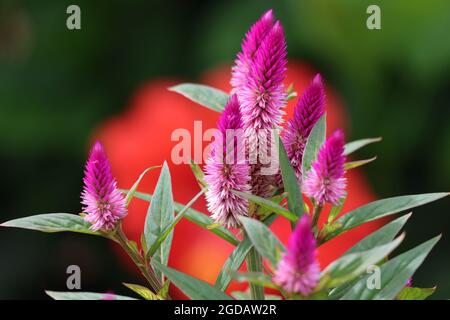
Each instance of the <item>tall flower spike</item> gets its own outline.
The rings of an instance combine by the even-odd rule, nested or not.
[[[299,293],[304,296],[310,295],[319,282],[320,274],[320,266],[317,257],[316,241],[312,232],[311,227],[310,219],[308,215],[303,215],[297,224],[289,240],[287,251],[283,256],[274,275],[273,281],[280,286],[286,291],[292,293]]]
[[[313,128],[317,122],[324,113],[325,103],[325,91],[322,79],[319,73],[317,74],[311,83],[306,89],[299,100],[295,109],[293,118],[288,121],[282,140],[291,163],[296,175],[298,183],[301,183],[302,173],[302,160],[306,142]]]
[[[346,158],[344,155],[344,135],[342,130],[337,130],[326,141],[319,151],[317,160],[312,163],[311,169],[308,173],[303,184],[304,193],[315,200],[320,205],[327,203],[335,205],[339,204],[339,199],[345,196],[346,180],[344,177],[344,166]]]
[[[246,143],[251,165],[252,184],[252,192],[257,195],[265,197],[269,196],[270,186],[275,180],[275,174],[267,175],[261,172],[261,167],[271,162],[272,155],[267,151],[271,149],[272,129],[276,129],[282,124],[283,108],[286,103],[286,93],[282,82],[285,76],[287,57],[286,43],[283,28],[278,20],[262,40],[250,64],[250,71],[247,75],[245,84],[236,90],[241,105],[242,121],[246,139]]]
[[[96,142],[92,148],[85,168],[84,187],[81,196],[83,207],[83,211],[87,214],[84,219],[92,224],[91,229],[95,231],[102,229],[107,231],[113,229],[118,221],[126,216],[127,211],[124,197],[117,187],[117,183],[112,174],[110,163],[100,142]]]
[[[232,193],[232,189],[243,192],[250,192],[249,179],[249,166],[243,153],[244,148],[242,146],[244,141],[239,103],[236,95],[232,95],[229,100],[218,122],[218,132],[211,148],[211,153],[205,165],[205,179],[209,187],[206,193],[206,197],[208,209],[212,214],[211,216],[215,222],[234,228],[239,226],[239,222],[238,217],[242,215],[246,217],[248,209],[248,200],[242,198]]]
[[[261,16],[261,17],[250,29],[247,33],[242,43],[242,51],[238,53],[235,63],[232,69],[232,78],[230,82],[233,88],[232,92],[235,92],[246,84],[250,68],[250,64],[254,57],[256,52],[262,41],[273,26],[274,20],[273,11],[269,10]]]

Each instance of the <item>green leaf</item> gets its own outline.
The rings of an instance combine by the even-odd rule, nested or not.
[[[130,289],[142,297],[147,300],[161,300],[163,299],[154,293],[149,289],[145,287],[140,285],[127,283],[123,283],[123,285]]]
[[[176,92],[201,105],[210,109],[218,112],[222,112],[229,97],[229,95],[222,91],[205,85],[196,84],[188,83],[184,83],[169,88],[170,91]]]
[[[335,222],[342,226],[334,232],[329,234],[324,240],[325,241],[329,240],[347,231],[364,223],[400,212],[406,210],[423,205],[424,204],[438,200],[449,195],[449,193],[428,193],[430,194],[409,195],[389,198],[375,201],[351,211],[338,218]]]
[[[246,232],[253,245],[259,253],[260,255],[269,260],[272,266],[276,267],[280,256],[280,251],[284,253],[285,249],[283,245],[278,239],[270,230],[266,225],[259,221],[254,219],[241,216],[239,219],[243,226]]]
[[[141,181],[147,172],[157,168],[159,168],[162,166],[158,165],[160,166],[155,166],[145,169],[141,174],[133,185],[129,190],[127,193],[125,198],[126,206],[128,206],[132,199]]]
[[[2,223],[0,226],[5,227],[13,227],[39,231],[50,233],[59,232],[74,232],[93,235],[107,235],[100,232],[95,232],[89,229],[91,225],[90,223],[85,221],[82,216],[66,213],[51,213],[47,214],[41,214],[12,220]]]
[[[248,237],[245,237],[230,255],[225,262],[217,278],[216,277],[215,287],[219,288],[220,290],[225,291],[229,284],[232,279],[232,274],[238,270],[241,266],[249,252],[252,247],[252,243]],[[266,226],[270,226],[273,222],[277,216],[274,213],[266,218],[263,222]]]
[[[82,292],[78,291],[61,292],[51,291],[45,291],[47,295],[49,295],[52,299],[57,300],[137,300],[137,299],[130,297],[119,295],[107,293]]]
[[[144,229],[145,241],[147,245],[152,244],[161,236],[166,229],[174,220],[174,209],[170,176],[169,168],[166,162],[164,162],[159,179],[156,186],[153,198],[150,204],[145,223]],[[153,260],[157,260],[167,266],[172,241],[173,233],[171,231],[158,248],[152,257]]]
[[[357,277],[364,272],[366,272],[368,267],[376,264],[388,255],[400,244],[404,237],[403,234],[393,241],[369,250],[346,254],[333,262],[323,271],[323,275],[331,278],[327,284],[330,288],[340,285]]]
[[[385,244],[393,240],[398,233],[403,227],[410,217],[412,213],[410,213],[392,221],[376,231],[372,233],[360,241],[343,254],[347,254],[369,250],[374,248],[377,246]],[[358,277],[352,281],[343,284],[337,287],[330,292],[329,299],[337,299],[343,296],[359,279]]]
[[[287,210],[282,206],[276,203],[258,196],[249,193],[239,192],[241,191],[232,190],[233,193],[241,197],[249,200],[269,210],[271,210],[271,212],[275,213],[288,219],[289,220],[294,222],[298,220],[297,216],[288,210]]]
[[[190,221],[207,230],[209,230],[213,233],[235,246],[239,244],[239,241],[232,232],[225,228],[221,226],[215,228],[210,230],[209,227],[214,224],[214,221],[207,215],[201,212],[197,211],[193,209],[189,209],[185,214],[185,218]],[[153,196],[150,194],[140,192],[136,192],[135,195],[136,198],[149,202],[151,201]],[[180,212],[186,205],[175,202],[174,205],[176,212]],[[126,190],[122,190],[122,192],[126,192]]]
[[[369,159],[359,160],[345,163],[344,166],[344,170],[348,171],[349,170],[362,166],[371,162],[372,162],[378,158],[375,156]]]
[[[377,138],[372,138],[362,139],[350,142],[345,145],[344,150],[344,155],[348,155],[365,146],[369,144],[381,141],[383,139],[380,137],[375,137]]]
[[[259,206],[256,212],[256,215],[262,219],[263,219],[274,212],[270,209],[264,208],[266,207]],[[269,200],[272,202],[278,204],[279,206],[281,202],[287,197],[287,193],[283,192],[285,193],[279,194],[277,194],[268,199]]]
[[[375,248],[376,246],[383,245],[393,240],[398,233],[403,227],[411,216],[413,213],[409,213],[392,221],[364,238],[348,250],[345,254],[353,253],[358,252],[369,250]]]
[[[271,278],[270,276],[261,272],[236,272],[233,276],[234,279],[239,282],[247,282],[263,286],[268,288],[277,289],[278,289],[278,285],[277,287],[273,282],[272,284]]]
[[[408,287],[404,287],[397,296],[396,299],[399,300],[424,300],[430,296],[435,292],[436,288],[437,287],[429,288]]]
[[[339,214],[341,211],[345,202],[347,196],[346,194],[343,198],[339,199],[339,201],[338,205],[332,207],[329,213],[327,220],[328,223],[332,223]]]
[[[157,261],[153,260],[152,265],[161,272],[178,288],[185,294],[190,298],[194,300],[231,300],[231,298],[223,292],[206,282],[183,273],[171,268],[165,266],[161,264]]]
[[[302,175],[306,176],[307,172],[310,170],[312,162],[316,159],[320,148],[324,142],[326,138],[326,115],[324,114],[318,121],[315,125],[310,134],[307,140],[304,151],[302,162]]]
[[[190,166],[193,173],[197,181],[201,187],[201,188],[206,187],[207,187],[207,183],[204,180],[204,173],[201,169],[199,165],[193,162],[195,161],[191,160],[190,162]]]
[[[207,189],[206,188],[202,190],[192,199],[190,201],[177,215],[170,225],[165,228],[164,230],[151,246],[147,254],[150,257],[154,255],[161,245],[166,239],[166,238],[170,236],[173,231],[175,227],[181,220],[184,216],[187,211],[194,203],[199,197],[205,193]]]
[[[240,291],[234,291],[230,294],[237,300],[251,300],[251,296],[250,292]],[[265,299],[263,300],[281,300],[282,298],[280,296],[272,294],[265,294]]]
[[[291,165],[291,163],[282,142],[278,137],[280,165],[284,188],[288,195],[288,206],[291,212],[292,212],[299,218],[303,215],[304,211],[304,205],[301,191],[297,180],[296,175]]]
[[[157,295],[163,299],[166,299],[168,296],[170,284],[170,281],[165,281],[162,287],[158,292]]]
[[[381,280],[380,289],[367,287],[368,278],[371,274],[367,275],[360,280],[353,286],[348,291],[342,298],[344,300],[389,300],[394,299],[403,288],[408,280],[420,266],[433,247],[440,240],[440,235],[388,261],[381,266],[379,271],[381,276]]]

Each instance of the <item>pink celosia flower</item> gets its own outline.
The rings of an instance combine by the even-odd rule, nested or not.
[[[315,200],[318,205],[322,205],[325,203],[330,203],[336,206],[339,202],[339,199],[345,196],[346,180],[344,177],[344,166],[346,158],[343,153],[344,151],[344,135],[342,130],[338,130],[329,138],[328,138],[319,151],[317,160],[313,162],[311,169],[307,174],[303,184],[303,189],[304,193]]]
[[[124,197],[117,187],[116,182],[112,174],[110,163],[100,142],[96,142],[92,148],[85,168],[84,187],[81,197],[83,206],[83,211],[86,213],[85,220],[92,224],[91,229],[95,231],[100,229],[107,230],[112,230],[115,226],[117,221],[125,217],[127,213]]]
[[[300,184],[302,175],[302,162],[303,154],[306,142],[313,128],[317,122],[324,113],[325,99],[325,91],[321,76],[317,74],[311,83],[306,89],[299,100],[295,109],[293,118],[288,121],[282,140],[298,181]]]
[[[287,251],[283,256],[274,275],[273,281],[287,292],[294,293],[299,293],[305,296],[310,295],[319,282],[320,274],[320,266],[317,257],[316,241],[311,228],[310,219],[308,215],[303,215],[299,221],[290,237],[288,244]]]
[[[286,93],[282,82],[285,77],[287,58],[286,43],[283,28],[279,21],[274,22],[272,11],[269,11],[251,28],[242,45],[242,51],[238,56],[233,72],[232,84],[237,95],[241,106],[242,121],[246,139],[246,146],[251,166],[251,180],[252,192],[257,195],[265,197],[269,195],[270,187],[275,181],[275,174],[269,175],[261,172],[261,167],[267,165],[275,155],[270,154],[272,138],[272,129],[278,128],[282,122],[282,117],[284,113],[282,109],[286,103]]]
[[[242,215],[246,216],[248,209],[248,201],[232,193],[232,190],[246,192],[250,192],[249,178],[249,166],[243,153],[243,135],[241,115],[238,100],[236,95],[232,95],[227,104],[218,122],[218,132],[211,148],[211,154],[206,163],[205,170],[205,180],[208,184],[208,189],[206,193],[206,198],[209,211],[212,213],[211,217],[218,223],[222,224],[228,227],[237,227],[239,224],[238,216]]]
[[[253,59],[255,54],[261,43],[261,42],[273,26],[274,20],[273,11],[269,10],[253,25],[247,33],[242,43],[242,51],[238,53],[235,63],[232,69],[232,73],[231,84],[233,88],[232,92],[234,92],[245,85],[247,81],[249,70],[250,72],[250,64]]]

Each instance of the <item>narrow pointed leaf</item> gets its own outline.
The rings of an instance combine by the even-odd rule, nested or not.
[[[55,291],[45,291],[48,296],[55,300],[137,300],[137,299],[130,297],[119,295],[107,293],[82,292],[78,291],[59,292]]]
[[[254,246],[261,256],[269,260],[274,268],[277,264],[280,256],[280,252],[284,252],[285,250],[284,246],[265,224],[257,220],[251,218],[243,217],[239,217],[239,218],[249,238]]]
[[[393,240],[398,233],[403,227],[411,216],[413,213],[409,213],[392,221],[364,238],[344,253],[347,254],[369,250],[376,247],[376,246],[383,245]]]
[[[403,227],[410,217],[412,213],[410,213],[392,221],[376,231],[372,233],[360,241],[347,251],[343,254],[347,254],[369,250],[374,248],[377,246],[385,244],[393,240],[398,233]],[[329,298],[333,300],[341,298],[346,292],[364,276],[364,274],[359,277],[353,280],[345,283],[333,289],[330,293]]]
[[[158,270],[164,274],[172,283],[191,299],[196,300],[231,300],[231,298],[222,291],[206,282],[183,273],[176,270],[163,265],[156,261],[152,261],[152,265]]]
[[[347,196],[346,196],[340,199],[338,205],[332,207],[329,213],[327,220],[328,223],[332,223],[335,219],[340,213],[341,212]]]
[[[193,173],[195,177],[201,188],[207,187],[207,183],[204,180],[204,173],[201,169],[199,165],[197,164],[192,160],[190,162],[190,166]]]
[[[149,289],[143,286],[135,284],[127,283],[123,283],[124,287],[125,286],[136,293],[140,296],[147,300],[162,300],[161,297],[159,297]]]
[[[278,288],[273,282],[272,284],[271,278],[270,276],[264,273],[260,272],[238,272],[233,275],[233,278],[239,282],[247,282],[262,286],[269,288],[277,289]]]
[[[220,90],[205,85],[189,83],[184,83],[169,88],[170,91],[176,92],[201,105],[210,109],[217,112],[222,112],[229,97],[228,94]]]
[[[323,271],[323,275],[327,275],[331,278],[327,285],[330,287],[335,287],[348,281],[350,281],[366,271],[368,266],[375,265],[388,255],[400,244],[404,237],[403,234],[393,241],[369,250],[347,254],[344,255],[332,263]]]
[[[344,166],[344,170],[350,170],[364,165],[372,162],[376,160],[378,158],[375,156],[369,159],[359,160],[345,163]]]
[[[170,235],[173,231],[175,227],[181,220],[184,216],[187,211],[193,204],[198,198],[206,192],[206,189],[203,189],[180,211],[172,222],[166,228],[155,241],[151,246],[149,250],[147,255],[151,257],[152,256],[154,255],[161,245]]]
[[[324,114],[318,121],[315,125],[310,134],[307,140],[304,151],[302,162],[302,173],[304,177],[309,170],[310,170],[312,163],[317,157],[320,148],[325,141],[326,137],[326,115]]]
[[[141,174],[133,185],[129,190],[127,193],[125,198],[126,206],[128,206],[132,199],[141,181],[147,172],[157,168],[159,168],[162,166],[155,166],[148,168],[141,173]]]
[[[381,281],[380,288],[368,288],[368,278],[371,274],[365,276],[353,286],[348,291],[341,299],[346,300],[389,300],[394,299],[405,286],[408,280],[422,264],[426,257],[434,246],[439,241],[440,235],[386,262],[380,268]]]
[[[372,138],[362,139],[350,142],[345,145],[344,150],[344,155],[348,155],[365,146],[369,144],[381,141],[383,139],[380,137],[375,137],[377,138]]]
[[[275,213],[288,219],[289,220],[294,222],[298,220],[297,216],[288,210],[287,210],[282,206],[276,203],[258,196],[249,193],[239,192],[241,191],[232,190],[232,192],[239,196],[249,200],[267,209],[267,210],[271,210],[271,212]]]
[[[165,161],[158,182],[156,186],[153,198],[150,204],[145,223],[144,231],[145,239],[147,245],[152,244],[161,236],[166,229],[174,220],[174,208],[170,175],[169,169]],[[156,260],[165,265],[167,265],[173,236],[173,232],[171,232],[160,245],[152,257],[152,259]]]
[[[301,190],[294,171],[292,167],[289,159],[285,149],[281,140],[278,137],[279,151],[279,157],[280,165],[284,188],[288,195],[287,201],[288,203],[288,208],[299,218],[303,215],[304,211],[304,205]]]
[[[437,287],[429,288],[407,287],[406,287],[401,290],[399,294],[397,295],[396,300],[424,300],[426,299],[434,293]]]
[[[435,201],[449,195],[449,193],[428,193],[430,194],[425,194],[401,196],[378,200],[365,205],[351,211],[338,218],[335,222],[341,226],[340,228],[326,236],[325,241],[329,240],[347,231],[364,223],[400,212],[406,210],[423,205],[427,203]]]
[[[2,223],[0,226],[5,227],[12,227],[33,230],[50,233],[59,232],[74,232],[95,235],[105,235],[100,232],[95,232],[90,229],[91,224],[78,215],[67,213],[50,213],[48,214],[40,214],[12,220]]]
[[[252,246],[252,244],[249,238],[245,237],[234,250],[227,259],[222,267],[221,271],[216,279],[215,286],[216,287],[223,291],[225,291],[229,284],[232,279],[232,274],[236,272],[240,268]],[[266,226],[270,226],[277,217],[274,213],[266,218],[263,222]]]

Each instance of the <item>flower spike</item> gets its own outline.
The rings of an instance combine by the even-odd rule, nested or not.
[[[344,176],[344,166],[346,159],[344,155],[344,134],[342,130],[337,130],[330,138],[329,137],[319,151],[317,160],[312,163],[311,169],[308,173],[303,184],[304,193],[315,200],[318,205],[322,205],[326,203],[330,203],[336,206],[339,202],[339,199],[345,196],[346,180]]]
[[[210,156],[206,163],[205,170],[205,179],[209,187],[206,196],[208,210],[212,213],[211,217],[218,223],[234,228],[239,226],[239,221],[238,217],[241,215],[247,216],[248,204],[248,200],[242,198],[233,193],[232,190],[244,192],[250,192],[249,178],[249,166],[244,155],[240,154],[244,149],[238,145],[244,141],[242,126],[242,122],[238,100],[236,95],[232,95],[229,100],[218,122],[218,132],[212,146]]]
[[[305,146],[308,138],[317,121],[321,118],[324,113],[325,105],[325,88],[320,74],[317,74],[311,83],[306,89],[299,100],[295,109],[293,118],[288,121],[285,132],[282,138],[287,153],[299,183],[301,183],[302,173],[302,160]]]
[[[316,241],[313,234],[309,216],[305,214],[299,221],[290,237],[288,244],[287,251],[283,256],[274,275],[273,281],[289,293],[299,293],[304,296],[309,296],[318,284],[320,277],[320,266],[317,257]]]
[[[127,210],[124,197],[117,187],[117,183],[111,172],[111,166],[103,147],[100,142],[96,142],[92,148],[85,168],[84,187],[81,196],[83,207],[83,211],[87,214],[84,219],[92,224],[91,229],[96,231],[101,229],[107,231],[112,230],[115,226],[118,220],[123,219],[127,214]]]

